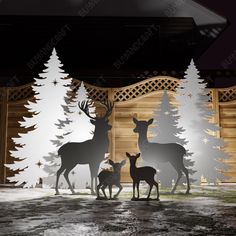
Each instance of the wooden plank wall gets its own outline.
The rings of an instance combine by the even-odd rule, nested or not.
[[[236,182],[236,100],[229,102],[219,103],[219,119],[220,125],[222,128],[220,132],[220,136],[225,140],[227,145],[226,145],[225,149],[230,156],[229,160],[225,161],[229,166],[229,170],[225,173],[229,178],[230,179],[226,181],[229,182]]]
[[[13,140],[12,141],[12,137],[18,137],[19,132],[20,133],[25,133],[31,129],[27,129],[20,126],[19,121],[23,121],[23,117],[29,117],[30,115],[25,105],[28,101],[24,99],[17,102],[10,102],[8,106],[8,119],[7,146],[7,164],[13,163],[14,162],[14,158],[10,155],[10,150],[15,150],[15,144]],[[6,168],[6,176],[10,176],[14,175],[14,172],[8,168]]]
[[[133,131],[134,125],[132,119],[134,117],[145,120],[149,119],[153,117],[153,110],[157,108],[160,104],[160,99],[163,93],[163,89],[168,89],[173,104],[174,102],[174,90],[177,79],[161,76],[146,80],[130,86],[122,88],[117,88],[107,89],[86,85],[90,92],[92,97],[96,100],[107,98],[114,102],[114,108],[112,116],[110,118],[110,122],[113,126],[110,136],[111,144],[109,150],[111,154],[111,158],[117,161],[123,160],[127,151],[133,153],[138,152],[137,143],[137,135]],[[0,88],[0,129],[0,183],[7,183],[6,177],[14,175],[9,169],[4,167],[4,163],[11,163],[14,161],[9,152],[15,147],[11,137],[17,137],[17,134],[28,131],[18,125],[18,121],[22,120],[22,116],[30,116],[27,110],[24,106],[29,99],[33,99],[33,94],[31,88],[31,84],[16,88]],[[230,169],[226,173],[230,178],[227,182],[236,182],[236,87],[225,89],[211,89],[212,99],[212,105],[216,110],[215,121],[219,123],[222,127],[221,131],[217,134],[227,142],[226,150],[230,155],[228,162]],[[129,164],[127,164],[123,170],[122,175],[122,182],[130,181],[129,172]],[[99,112],[105,111],[100,107],[98,102],[95,102]],[[80,82],[76,80],[77,88]],[[153,136],[149,133],[150,138]]]

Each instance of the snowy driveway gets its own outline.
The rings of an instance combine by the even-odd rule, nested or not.
[[[162,195],[161,202],[153,201],[148,202],[144,201],[131,201],[123,196],[121,200],[113,201],[97,201],[95,198],[88,195],[73,195],[66,194],[59,196],[53,196],[53,192],[49,192],[41,189],[37,190],[15,189],[0,189],[0,235],[13,235],[17,236],[26,235],[64,236],[75,235],[109,235],[113,236],[120,235],[210,235],[236,235],[236,204],[223,204],[221,201],[206,197],[190,197],[186,199],[178,200],[169,199]]]

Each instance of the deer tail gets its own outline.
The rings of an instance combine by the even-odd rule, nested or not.
[[[63,153],[63,148],[62,147],[64,146],[61,146],[58,150],[58,156],[60,156],[61,157]]]
[[[65,153],[68,148],[67,149],[68,145],[67,146],[68,143],[69,142],[66,143],[59,148],[58,151],[58,156],[62,157],[64,153]]]

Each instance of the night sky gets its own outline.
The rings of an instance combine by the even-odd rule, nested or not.
[[[228,58],[233,55],[236,48],[236,23],[235,4],[235,0],[229,0],[225,1],[217,0],[199,0],[202,4],[212,9],[218,13],[226,17],[229,22],[229,26],[210,48],[205,53],[198,62],[198,66],[202,69],[224,69],[221,64]],[[236,54],[235,58],[232,62],[228,67],[228,69],[236,70]],[[207,63],[207,68],[205,67]]]
[[[208,8],[228,22],[228,25],[223,33],[219,37],[197,61],[198,68],[201,70],[236,70],[236,48],[235,44],[236,40],[236,18],[234,4],[235,6],[235,0],[220,1],[212,0],[198,0],[197,2]],[[78,15],[78,10],[88,0],[20,0],[0,0],[0,15]],[[160,1],[148,0],[144,2],[140,0],[131,0],[123,2],[116,0],[101,0],[89,14],[93,16],[111,15],[134,16],[155,16],[163,16],[163,10],[165,6],[165,2],[172,1],[172,0]],[[189,16],[192,11],[185,10],[186,6],[182,3],[176,13],[176,16]],[[194,18],[197,25],[206,23],[211,21],[211,16],[204,18],[204,16],[198,17],[195,14]],[[185,0],[186,4],[191,0]]]

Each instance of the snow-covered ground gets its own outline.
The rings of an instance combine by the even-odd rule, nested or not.
[[[169,235],[236,235],[236,201],[234,201],[234,195],[236,198],[236,191],[228,188],[195,189],[193,194],[189,196],[178,194],[174,196],[162,193],[160,198],[160,202],[154,201],[130,201],[132,191],[130,187],[126,187],[122,192],[119,200],[96,200],[94,196],[89,195],[89,190],[80,190],[78,195],[71,195],[69,190],[61,190],[62,195],[54,196],[54,190],[40,189],[0,188],[0,235],[12,235],[16,236],[27,235],[63,236],[78,235]],[[230,196],[231,201],[224,202],[224,197]],[[215,198],[218,194],[221,198]]]

